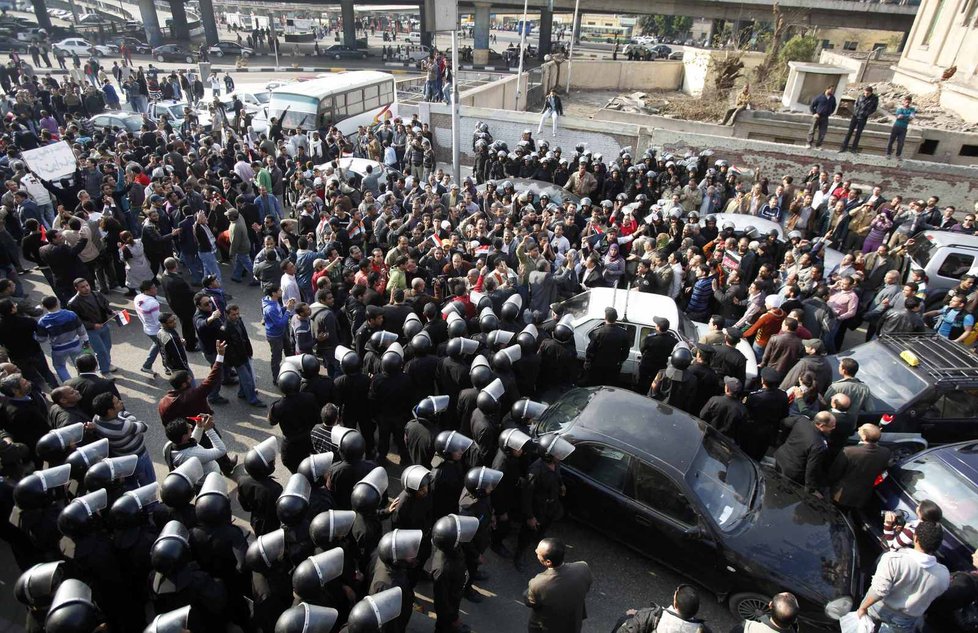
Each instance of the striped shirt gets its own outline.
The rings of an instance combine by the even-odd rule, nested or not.
[[[322,424],[318,424],[312,429],[310,433],[314,454],[318,454],[330,452],[335,456],[333,457],[339,459],[338,446],[333,443],[331,439],[332,427],[328,427]]]
[[[35,334],[35,339],[39,341],[46,341],[50,343],[52,352],[66,352],[80,349],[83,342],[88,342],[88,335],[82,322],[72,310],[60,309],[43,315],[38,322],[38,327]]]
[[[146,424],[137,420],[131,415],[109,419],[101,419],[97,414],[93,419],[96,434],[99,439],[104,438],[109,439],[109,452],[111,457],[130,455],[140,455],[145,452],[144,439],[144,434],[147,430]]]

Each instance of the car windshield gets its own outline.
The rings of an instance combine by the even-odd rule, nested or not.
[[[702,446],[687,471],[686,478],[690,486],[722,531],[731,531],[749,511],[753,493],[757,484],[757,473],[749,458],[738,451],[715,435],[708,433],[704,437]]]
[[[590,299],[590,293],[586,292],[569,299],[562,304],[564,314],[569,314],[575,318],[583,317],[587,312]]]
[[[588,404],[597,391],[591,389],[575,389],[568,392],[552,405],[539,417],[536,429],[538,433],[542,434],[561,431],[565,430],[579,415]]]
[[[914,239],[914,244],[909,248],[909,252],[915,264],[920,268],[924,268],[931,259],[935,246],[934,242],[926,238],[924,234],[918,234]]]
[[[896,411],[911,402],[927,389],[928,384],[903,362],[898,356],[881,350],[879,344],[860,345],[852,350],[838,354],[838,358],[853,358],[859,363],[858,379],[867,384],[871,389],[872,401],[867,404],[870,411]]]
[[[952,469],[943,461],[931,455],[926,455],[903,464],[898,471],[896,477],[901,486],[917,501],[929,499],[937,503],[943,512],[942,524],[971,550],[978,549],[978,498],[978,488],[971,482]]]

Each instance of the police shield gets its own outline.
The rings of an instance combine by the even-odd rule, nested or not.
[[[540,445],[544,455],[551,457],[557,460],[562,461],[568,457],[575,449],[574,445],[555,434],[551,434],[540,439]]]
[[[494,401],[498,403],[505,394],[505,387],[501,379],[497,378],[480,392],[480,395],[484,394],[489,397]]]
[[[52,601],[54,594],[64,575],[64,561],[54,561],[34,565],[19,576],[14,587],[14,595],[21,604],[39,610],[46,608]]]
[[[499,445],[504,448],[511,450],[524,450],[524,448],[531,440],[530,436],[515,428],[503,430],[499,438]]]
[[[430,474],[430,470],[420,465],[413,465],[406,468],[403,472],[401,478],[402,487],[407,490],[414,492],[418,491],[425,484],[429,483]]]
[[[334,609],[301,602],[282,613],[277,620],[274,633],[330,633],[337,622],[338,612]]]
[[[298,565],[292,574],[293,590],[302,600],[315,600],[318,591],[330,581],[340,576],[343,571],[345,554],[343,548],[337,547],[309,557]]]
[[[69,482],[71,469],[69,465],[66,464],[54,467],[34,472],[40,481],[45,492],[65,486]]]
[[[67,462],[71,467],[71,477],[77,480],[81,480],[89,468],[96,463],[108,457],[109,453],[109,442],[107,438],[104,438],[91,443],[77,448],[67,457]]]
[[[188,623],[190,615],[191,605],[188,605],[156,616],[152,622],[146,628],[143,633],[182,633],[189,628]]]
[[[477,341],[470,339],[461,339],[461,355],[470,355],[475,353],[478,349],[479,345]]]
[[[307,478],[310,484],[322,484],[325,477],[333,463],[333,454],[330,452],[312,455],[302,460],[298,468],[298,472]]]
[[[351,609],[348,620],[349,633],[376,633],[387,623],[395,619],[400,614],[402,603],[402,592],[400,587],[393,588],[368,596],[359,602]]]
[[[265,573],[272,569],[276,564],[284,559],[286,547],[284,527],[257,537],[248,547],[245,560],[248,569],[260,573]]]
[[[514,364],[521,359],[522,355],[522,348],[518,345],[513,345],[504,349],[496,354],[502,354],[506,356],[511,364]]]
[[[311,485],[308,479],[300,473],[295,473],[290,478],[286,485],[284,490],[276,502],[276,510],[277,516],[282,523],[288,526],[294,525],[303,519],[308,510],[311,491]]]
[[[381,559],[388,564],[400,562],[407,562],[416,558],[420,550],[423,537],[423,530],[411,529],[395,529],[383,535],[378,546],[378,553]]]
[[[309,530],[311,538],[316,545],[323,549],[345,537],[351,530],[357,514],[351,510],[330,510],[319,514],[311,521]]]

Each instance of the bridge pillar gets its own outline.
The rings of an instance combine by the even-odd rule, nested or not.
[[[44,28],[50,33],[52,26],[50,17],[47,13],[47,10],[45,0],[32,0],[33,7],[38,23],[39,28]]]
[[[733,20],[730,22],[731,26],[731,43],[733,48],[739,48],[741,44],[741,37],[743,25],[742,20]]]
[[[153,0],[139,0],[138,4],[140,13],[140,18],[142,22],[147,39],[148,44],[153,47],[159,46],[162,42],[162,35],[160,31],[160,25],[155,5]]]
[[[212,45],[216,44],[219,40],[218,32],[213,5],[213,0],[198,0],[200,12],[200,16],[207,44]]]
[[[354,5],[353,0],[342,0],[340,4],[341,8],[341,14],[343,34],[343,45],[356,49],[356,27]]]
[[[484,2],[476,2],[475,4],[473,36],[474,40],[473,57],[473,63],[479,65],[487,65],[489,60],[490,36],[490,14],[491,4]]]
[[[429,29],[427,19],[426,2],[422,1],[419,6],[419,14],[420,24],[419,29],[421,41],[421,45],[433,48],[433,40],[434,34]]]
[[[538,60],[543,61],[545,55],[550,54],[553,25],[553,0],[548,0],[545,5],[541,9],[538,47],[537,56]]]
[[[582,21],[583,16],[583,12],[579,11],[573,24],[572,29],[572,35],[575,44],[580,44],[580,32]]]
[[[190,38],[189,28],[183,0],[168,0],[171,14],[171,36],[176,39],[188,41]]]

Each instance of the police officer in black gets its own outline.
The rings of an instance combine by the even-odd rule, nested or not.
[[[413,408],[414,417],[406,424],[404,433],[407,450],[411,464],[416,464],[429,468],[434,455],[434,439],[440,429],[438,421],[442,413],[447,410],[449,400],[448,396],[427,396]]]
[[[365,443],[366,455],[372,458],[375,450],[374,425],[370,411],[369,400],[370,378],[362,372],[361,357],[347,347],[337,346],[334,357],[341,367],[342,375],[337,377],[334,382],[334,393],[335,403],[340,409],[340,418],[345,427],[359,430]]]
[[[732,327],[728,327],[723,330],[724,334],[724,344],[715,346],[715,350],[711,362],[711,366],[715,371],[720,379],[728,376],[736,378],[744,383],[746,379],[746,359],[736,347],[742,337],[740,330]]]
[[[574,345],[572,317],[566,314],[554,325],[551,338],[546,338],[540,343],[539,352],[541,363],[537,389],[537,394],[542,394],[554,389],[564,390],[577,382],[579,371],[576,349]]]
[[[432,543],[434,547],[431,568],[433,584],[433,595],[436,618],[435,633],[457,633],[463,630],[460,621],[460,604],[468,584],[468,574],[466,562],[462,547],[473,539],[479,527],[479,521],[475,517],[453,514],[440,518],[435,524],[432,533]]]
[[[530,323],[515,337],[521,350],[521,356],[519,362],[514,365],[514,370],[516,377],[516,384],[520,395],[524,397],[534,397],[536,393],[542,364],[542,360],[538,352],[539,340],[539,333],[535,325]]]
[[[761,388],[749,394],[744,401],[752,423],[744,426],[741,433],[735,437],[737,443],[749,456],[758,461],[763,458],[776,437],[781,426],[782,420],[788,416],[789,406],[787,394],[779,388],[781,380],[780,372],[772,367],[765,367],[760,371]]]
[[[565,493],[560,470],[560,463],[574,451],[574,445],[552,433],[540,439],[540,457],[530,466],[525,485],[523,486],[521,503],[523,519],[514,556],[514,565],[521,572],[524,568],[523,554],[533,544],[544,538],[551,524],[562,516],[563,511],[560,499]]]
[[[712,397],[703,407],[698,414],[700,418],[722,433],[733,438],[738,437],[749,420],[747,409],[741,400],[742,383],[738,379],[728,376],[723,379],[724,385],[724,394]]]
[[[404,436],[405,425],[411,414],[411,408],[414,401],[414,388],[410,378],[403,373],[403,362],[404,352],[402,346],[396,342],[391,344],[381,357],[381,371],[373,376],[368,396],[375,422],[378,428],[378,463],[386,463],[392,437],[402,464],[406,464],[410,459],[405,445]]]
[[[456,431],[445,430],[438,434],[435,440],[435,448],[436,454],[431,475],[431,491],[433,507],[433,516],[435,520],[457,511],[459,498],[464,487],[464,478],[466,471],[465,454],[473,445],[473,440]]]
[[[698,385],[698,380],[688,369],[692,363],[692,354],[686,344],[677,344],[669,358],[666,368],[659,371],[653,380],[649,392],[649,396],[682,410],[695,414],[692,410],[692,406]]]
[[[498,437],[501,430],[500,421],[500,415],[501,401],[504,395],[504,388],[501,380],[497,378],[481,391],[477,399],[477,407],[471,418],[472,439],[476,442],[471,460],[474,465],[488,466],[496,455]]]
[[[464,434],[471,436],[471,415],[476,410],[478,396],[484,388],[496,378],[485,356],[479,355],[473,359],[469,374],[471,386],[464,389],[459,393],[457,407],[458,430]]]
[[[148,598],[146,582],[151,570],[150,561],[150,552],[158,531],[150,521],[150,508],[158,501],[159,485],[154,483],[127,492],[109,508],[109,523],[112,527],[111,536],[116,559],[120,562],[123,582],[128,589],[128,598],[123,617],[128,624],[126,630],[136,630],[145,623],[144,606]]]
[[[639,371],[638,392],[643,393],[648,391],[648,387],[655,376],[668,365],[669,359],[678,341],[677,337],[669,330],[670,326],[668,319],[661,317],[653,317],[655,329],[648,334],[643,341],[640,348],[641,356]]]
[[[405,363],[404,372],[410,379],[414,387],[416,396],[429,396],[435,394],[435,380],[440,358],[433,354],[434,344],[428,332],[419,332],[410,339],[409,350],[413,356]]]
[[[460,392],[470,386],[468,357],[477,350],[478,344],[470,339],[457,337],[449,340],[446,347],[448,355],[440,360],[436,376],[436,381],[439,394],[448,395],[450,399],[448,414],[445,419],[446,429],[457,429],[459,423],[455,413]]]
[[[687,371],[697,379],[697,389],[689,410],[696,412],[700,411],[707,401],[712,397],[721,393],[719,386],[719,378],[710,364],[715,347],[707,344],[697,343],[691,351],[695,354],[693,360]]]
[[[252,597],[254,601],[254,619],[262,631],[273,630],[280,614],[293,603],[292,573],[293,565],[286,555],[286,543],[285,530],[281,528],[257,537],[250,545],[245,556],[245,567],[252,573]]]
[[[511,558],[513,554],[505,545],[504,540],[508,537],[512,521],[519,519],[521,504],[521,486],[525,483],[529,461],[525,452],[532,445],[530,436],[517,428],[507,428],[500,434],[497,451],[491,465],[493,469],[503,473],[503,478],[492,492],[492,503],[495,516],[495,525],[492,531],[491,540],[491,549],[504,558]]]
[[[384,535],[378,544],[376,561],[371,570],[368,594],[376,594],[397,587],[401,588],[401,609],[398,617],[387,625],[383,630],[392,633],[405,633],[414,609],[414,597],[415,575],[411,571],[419,564],[418,557],[423,537],[421,530],[395,530]]]
[[[281,456],[282,462],[290,472],[295,473],[300,462],[312,453],[312,445],[310,431],[317,425],[319,408],[315,396],[311,393],[301,393],[302,377],[295,369],[284,365],[278,376],[278,386],[284,396],[270,406],[268,413],[268,421],[273,426],[278,425],[281,429],[284,437],[281,447]]]
[[[372,461],[364,459],[365,441],[361,433],[353,429],[334,425],[332,432],[333,443],[337,445],[339,454],[341,459],[331,466],[328,482],[328,486],[338,509],[351,510],[351,494],[356,484],[364,477],[376,468],[377,464]]]
[[[463,547],[469,574],[469,583],[466,589],[465,597],[472,602],[482,602],[482,596],[472,586],[472,581],[488,579],[488,574],[479,568],[483,553],[489,547],[491,540],[491,525],[493,513],[490,495],[503,478],[503,473],[494,469],[483,466],[479,466],[469,470],[466,474],[464,482],[464,489],[459,502],[459,515],[475,517],[479,520],[479,529],[472,541]]]
[[[632,343],[625,329],[617,325],[618,316],[617,309],[609,307],[605,309],[605,323],[596,329],[586,351],[585,360],[585,369],[587,373],[587,383],[592,386],[603,385],[613,386],[618,384],[618,377],[623,363],[627,358]]]
[[[278,439],[273,436],[252,447],[245,456],[243,465],[235,469],[233,477],[238,487],[238,500],[244,510],[251,513],[249,522],[255,535],[260,536],[278,528],[279,524],[275,510],[275,503],[284,489],[274,477],[275,459],[278,448]]]

